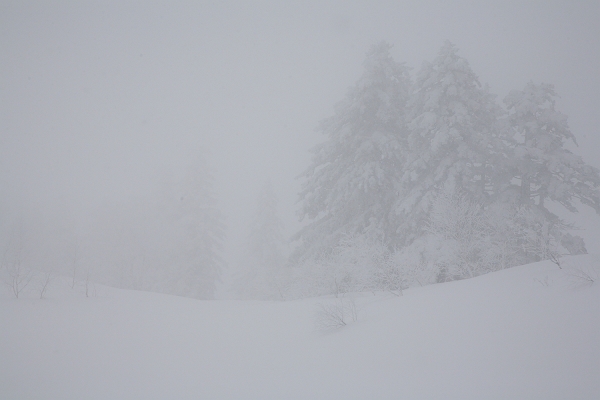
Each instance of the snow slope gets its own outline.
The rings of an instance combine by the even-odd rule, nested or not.
[[[320,304],[335,303],[335,299],[323,298],[284,302],[199,301],[186,298],[96,286],[96,295],[86,298],[82,287],[71,289],[64,280],[55,279],[46,299],[40,300],[33,289],[16,300],[7,287],[0,288],[0,399],[596,399],[600,398],[600,282],[590,283],[573,275],[573,268],[580,268],[597,279],[600,271],[600,257],[589,255],[564,259],[565,270],[549,262],[536,263],[466,280],[406,290],[401,298],[386,293],[355,295],[359,319],[339,329],[324,331],[315,330],[315,316]]]

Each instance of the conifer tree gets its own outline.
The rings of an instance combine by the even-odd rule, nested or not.
[[[568,140],[576,144],[575,137],[568,127],[567,117],[555,109],[555,100],[557,96],[552,85],[546,84],[537,85],[531,82],[521,91],[512,91],[504,100],[509,112],[510,133],[509,137],[513,156],[511,165],[514,175],[519,181],[519,190],[521,203],[526,204],[534,203],[543,208],[545,200],[554,200],[573,213],[578,209],[573,202],[576,199],[600,212],[600,177],[598,169],[588,165],[564,146]]]
[[[387,242],[393,241],[396,230],[397,220],[393,207],[397,193],[397,175],[403,164],[406,156],[405,107],[410,94],[411,84],[407,67],[394,61],[390,53],[391,46],[383,42],[370,49],[364,62],[364,72],[356,84],[351,88],[343,101],[337,105],[335,115],[321,122],[320,129],[327,138],[325,142],[314,148],[312,163],[302,176],[305,180],[300,195],[301,204],[300,217],[310,219],[311,223],[293,238],[303,240],[296,253],[296,257],[314,257],[332,250],[344,235],[368,234]]]
[[[505,163],[510,181],[506,182],[505,198],[510,200],[519,209],[517,223],[526,234],[528,261],[549,258],[560,244],[571,253],[585,252],[585,247],[581,238],[572,236],[567,231],[571,226],[549,210],[546,203],[550,201],[558,203],[571,212],[577,212],[576,200],[593,208],[596,212],[600,214],[600,175],[598,169],[588,165],[564,146],[569,140],[577,145],[575,137],[568,127],[567,117],[555,109],[555,100],[557,96],[552,85],[546,84],[535,84],[530,81],[522,91],[511,91],[504,101],[508,110],[506,140],[511,150]]]
[[[497,133],[497,120],[502,112],[487,89],[482,87],[467,61],[458,55],[458,50],[451,42],[446,42],[433,63],[426,63],[418,75],[415,92],[411,102],[411,120],[409,124],[410,133],[408,137],[409,155],[401,172],[401,191],[395,208],[401,222],[397,231],[400,244],[406,245],[423,233],[431,205],[438,191],[451,188],[466,193],[481,204],[486,204],[494,192],[496,169],[504,151]]]

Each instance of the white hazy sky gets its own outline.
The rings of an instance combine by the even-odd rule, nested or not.
[[[588,163],[600,167],[600,1],[391,1],[189,1],[185,2],[115,1],[62,1],[52,2],[0,1],[0,206],[5,214],[42,205],[45,210],[68,209],[78,216],[86,216],[103,202],[123,199],[146,190],[154,174],[166,166],[177,169],[208,147],[220,204],[228,219],[230,248],[236,247],[243,236],[260,187],[270,178],[280,200],[280,214],[290,234],[299,227],[294,214],[299,182],[295,178],[310,162],[309,148],[322,139],[314,130],[319,120],[332,114],[334,106],[360,75],[362,59],[369,46],[383,39],[394,45],[393,56],[416,70],[424,60],[432,60],[446,38],[455,43],[484,83],[501,98],[529,81],[553,83],[562,98],[558,106],[569,118],[571,127],[580,144],[578,151]],[[587,229],[588,249],[596,252],[600,246],[599,219],[588,213],[578,221]]]

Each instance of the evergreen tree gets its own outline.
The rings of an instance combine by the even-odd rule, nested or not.
[[[458,50],[451,42],[446,42],[433,63],[426,63],[418,75],[417,87],[411,102],[411,120],[409,124],[410,133],[408,137],[409,155],[401,172],[402,189],[396,205],[396,210],[402,222],[397,231],[400,244],[407,245],[424,232],[428,213],[437,192],[443,188],[452,188],[467,193],[481,204],[486,204],[495,190],[497,167],[504,153],[503,145],[497,133],[497,120],[502,112],[487,88],[483,88],[466,60],[458,55]]]
[[[573,202],[576,199],[600,212],[600,177],[598,169],[588,165],[579,157],[564,147],[569,140],[576,144],[575,137],[568,127],[566,116],[555,110],[555,100],[557,96],[552,85],[544,84],[537,85],[529,82],[523,91],[512,91],[504,100],[509,112],[510,131],[509,136],[513,156],[511,166],[514,176],[519,182],[519,196],[522,204],[534,203],[543,208],[546,200],[556,201],[573,213],[578,209]]]
[[[557,96],[552,85],[546,84],[537,85],[531,82],[521,91],[511,91],[504,101],[509,112],[507,119],[506,141],[512,150],[506,161],[506,169],[509,173],[504,197],[513,203],[518,209],[516,222],[526,234],[523,242],[528,261],[551,258],[561,244],[570,253],[585,252],[585,247],[581,238],[572,236],[566,231],[573,226],[563,221],[546,207],[547,200],[557,202],[571,212],[577,212],[575,199],[593,208],[600,214],[600,177],[599,170],[584,163],[584,161],[565,147],[566,142],[571,141],[576,144],[575,137],[568,127],[567,117],[555,109],[555,100]]]
[[[312,163],[303,175],[305,180],[300,195],[302,206],[299,217],[314,220],[293,238],[303,240],[295,257],[314,257],[332,250],[343,236],[368,233],[387,242],[392,242],[396,231],[397,219],[393,209],[397,191],[397,175],[406,155],[405,106],[410,94],[411,84],[406,67],[394,61],[390,53],[391,46],[386,43],[381,43],[370,49],[366,56],[363,75],[338,106],[334,115],[321,123],[320,130],[327,136],[327,140],[315,148]]]
[[[277,214],[277,199],[269,181],[262,189],[258,198],[254,219],[252,223],[244,261],[246,269],[236,282],[238,295],[242,298],[273,299],[281,299],[285,280],[285,242],[283,232],[283,224]]]

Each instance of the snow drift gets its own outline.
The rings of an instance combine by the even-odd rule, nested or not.
[[[57,277],[41,301],[32,284],[17,300],[6,285],[0,291],[0,399],[434,399],[599,399],[600,393],[600,256],[588,255],[564,258],[563,269],[547,261],[495,272],[472,279],[409,289],[400,297],[387,293],[347,295],[345,300],[326,297],[284,302],[199,301],[180,297],[96,286],[87,298],[83,287],[72,288]],[[357,318],[340,329],[316,330],[315,319],[322,306],[350,299],[356,304]]]

